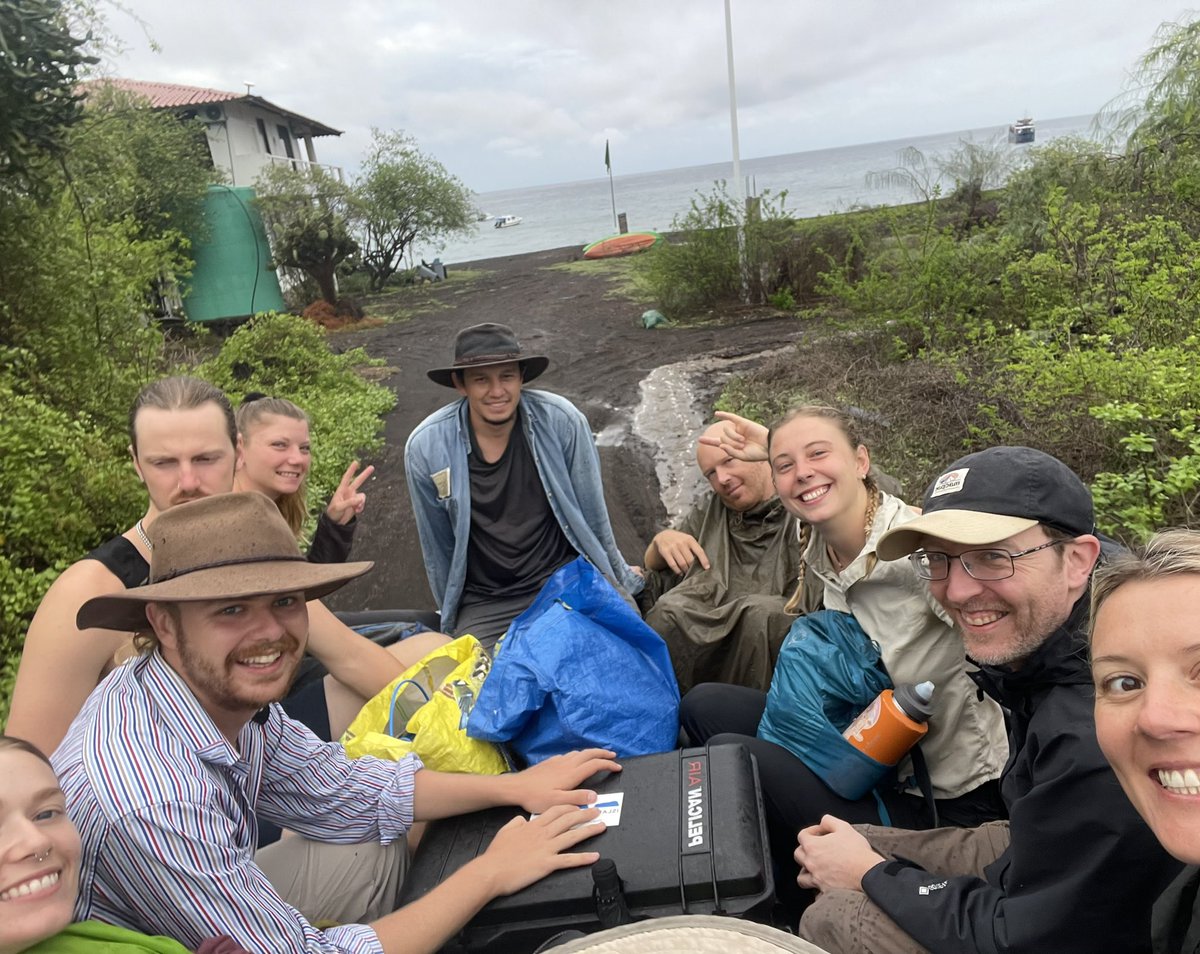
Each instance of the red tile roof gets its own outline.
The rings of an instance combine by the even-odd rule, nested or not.
[[[153,108],[171,108],[228,101],[246,98],[246,94],[234,93],[207,88],[168,83],[138,81],[120,78],[110,78],[96,81],[98,85],[108,85],[137,94],[149,100]]]
[[[153,109],[176,109],[192,106],[233,101],[241,101],[270,110],[309,128],[313,136],[341,135],[341,131],[275,105],[257,96],[179,84],[141,81],[119,78],[105,78],[85,83],[84,86],[112,86],[147,99]]]

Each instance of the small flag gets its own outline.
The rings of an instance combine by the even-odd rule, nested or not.
[[[611,166],[609,148],[609,141],[606,139],[605,155],[604,160],[607,171],[611,174]]]

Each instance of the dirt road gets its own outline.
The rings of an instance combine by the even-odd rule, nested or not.
[[[594,433],[618,434],[617,443],[601,441],[601,457],[609,512],[619,546],[630,563],[639,563],[647,541],[666,521],[654,459],[655,448],[633,434],[628,424],[641,399],[639,384],[655,368],[704,355],[731,357],[753,355],[785,344],[801,334],[797,319],[770,311],[745,311],[695,327],[643,329],[639,318],[647,306],[615,293],[607,273],[552,268],[579,258],[579,247],[473,262],[469,267],[487,273],[470,282],[432,286],[430,292],[438,306],[407,321],[330,336],[335,349],[363,346],[371,355],[384,359],[393,371],[383,382],[397,392],[398,404],[385,422],[386,447],[375,460],[377,475],[369,487],[368,507],[355,541],[354,558],[376,560],[376,570],[340,591],[331,602],[339,609],[432,608],[403,471],[403,445],[410,431],[427,415],[458,396],[426,378],[426,369],[452,363],[454,335],[463,328],[486,320],[510,324],[527,350],[549,356],[551,365],[534,386],[566,396],[586,414]],[[713,375],[699,375],[691,382],[706,413],[720,384]]]

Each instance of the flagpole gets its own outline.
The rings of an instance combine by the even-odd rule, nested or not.
[[[614,229],[619,229],[615,202],[615,189],[613,183],[613,177],[610,157],[609,142],[606,138],[605,163],[610,181],[610,192],[614,225]]]
[[[725,0],[724,4],[732,147],[734,194],[737,200],[737,238],[742,285],[742,297],[745,302],[749,301],[749,280],[745,233],[746,201],[745,185],[741,176],[737,113],[732,26],[730,0]]]

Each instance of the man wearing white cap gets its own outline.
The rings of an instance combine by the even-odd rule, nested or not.
[[[799,834],[800,886],[821,891],[801,920],[801,935],[835,954],[887,951],[891,954],[1056,952],[1135,951],[1148,948],[1151,904],[1178,870],[1128,803],[1095,740],[1092,689],[1085,642],[1090,575],[1100,555],[1090,492],[1071,470],[1050,455],[1025,447],[996,447],[956,460],[927,490],[921,516],[883,535],[876,550],[883,560],[907,557],[960,629],[968,657],[981,667],[975,680],[1009,712],[1010,756],[1000,781],[1009,819],[977,828],[912,832],[850,824],[830,816]]]
[[[599,813],[576,808],[596,797],[577,786],[596,771],[619,769],[611,752],[595,749],[554,758],[524,772],[499,776],[446,775],[426,770],[413,755],[392,763],[368,757],[351,761],[336,743],[323,743],[278,707],[300,662],[307,638],[307,600],[321,597],[370,569],[371,563],[317,564],[307,562],[275,504],[257,492],[215,495],[162,513],[148,531],[153,544],[148,585],[90,599],[79,611],[78,626],[137,632],[138,659],[116,670],[93,693],[52,759],[84,849],[76,918],[98,920],[197,946],[205,936],[228,935],[248,951],[434,952],[492,898],[518,890],[556,869],[590,864],[598,854],[566,851],[604,828],[589,824]],[[396,911],[407,862],[406,832],[414,822],[505,804],[544,814],[530,822],[518,817],[498,833],[488,850],[415,903]],[[254,853],[257,819],[263,818],[301,835]],[[318,919],[340,925],[323,932],[313,925]],[[329,842],[346,848],[341,856],[323,849]]]

